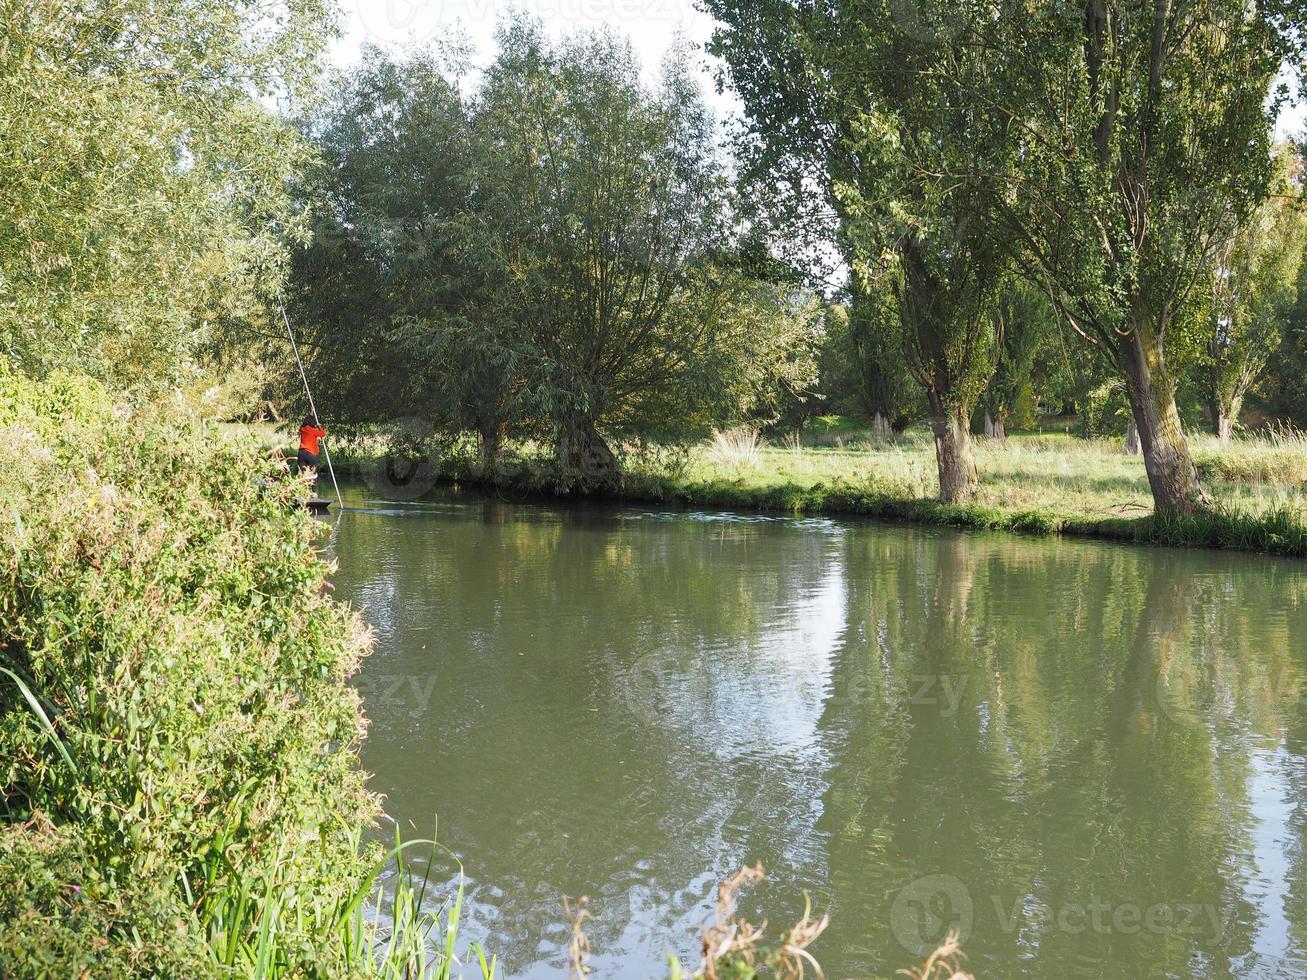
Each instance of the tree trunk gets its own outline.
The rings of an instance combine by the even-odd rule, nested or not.
[[[968,412],[958,407],[949,407],[936,391],[928,391],[932,428],[934,435],[940,486],[940,499],[946,503],[964,503],[974,495],[978,487],[978,475],[973,455]]]
[[[1006,440],[1006,429],[1005,420],[1001,418],[995,419],[987,409],[984,419],[984,433],[987,438],[991,439],[1002,440]]]
[[[557,421],[555,436],[556,463],[563,485],[585,491],[612,488],[617,485],[621,473],[616,457],[595,428],[591,418],[577,415]]]
[[[889,436],[893,434],[893,429],[890,422],[885,415],[880,412],[876,412],[872,421],[872,433],[879,436]]]
[[[1222,406],[1216,410],[1214,421],[1214,432],[1221,446],[1228,445],[1232,432],[1231,414]]]
[[[490,423],[482,426],[478,433],[479,465],[482,476],[494,476],[504,437],[504,425],[495,423]]]
[[[1242,406],[1242,397],[1235,397],[1228,403],[1224,402],[1219,399],[1213,401],[1209,407],[1212,416],[1213,430],[1219,441],[1221,446],[1226,446],[1231,441],[1233,425],[1237,419]]]
[[[1124,450],[1127,455],[1136,456],[1142,453],[1138,429],[1135,422],[1131,421],[1127,427],[1124,442]]]
[[[1184,435],[1174,397],[1174,389],[1167,377],[1161,344],[1150,324],[1140,325],[1119,340],[1118,363],[1123,373],[1156,511],[1163,514],[1194,513],[1210,507],[1211,501],[1202,486]]]
[[[1070,399],[1064,399],[1061,407],[1060,416],[1063,417],[1070,417],[1076,415],[1076,407],[1074,401]]]

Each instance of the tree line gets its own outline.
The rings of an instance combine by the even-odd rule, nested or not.
[[[1307,2],[1087,0],[1083,3],[705,0],[719,25],[710,46],[746,113],[729,146],[693,82],[692,50],[676,49],[650,83],[624,40],[602,32],[553,41],[530,19],[510,17],[483,72],[457,42],[396,55],[373,49],[344,77],[319,72],[334,12],[319,0],[256,2],[5,3],[8,32],[0,48],[0,297],[0,342],[9,365],[36,376],[67,366],[132,386],[231,376],[250,361],[288,378],[275,301],[285,296],[329,417],[360,424],[417,416],[444,433],[474,433],[488,462],[514,437],[551,444],[564,484],[595,487],[617,480],[621,448],[639,440],[682,441],[735,422],[791,426],[816,413],[856,414],[887,435],[924,418],[934,435],[942,498],[964,502],[977,488],[973,433],[997,437],[1047,411],[1075,412],[1088,435],[1135,430],[1158,509],[1175,513],[1208,505],[1184,435],[1200,423],[1228,439],[1248,398],[1272,416],[1307,421],[1307,346],[1301,153],[1272,139],[1274,119],[1291,94],[1283,78],[1302,66]]]
[[[926,395],[945,500],[964,501],[977,487],[968,420],[1001,358],[1012,289],[1038,289],[1081,346],[1119,381],[1129,406],[1156,505],[1160,512],[1192,511],[1209,505],[1188,448],[1177,404],[1186,345],[1207,362],[1208,390],[1219,425],[1224,428],[1266,357],[1261,304],[1297,277],[1276,262],[1277,252],[1301,253],[1301,244],[1268,238],[1299,236],[1297,208],[1273,203],[1298,195],[1298,167],[1277,167],[1271,129],[1290,92],[1278,73],[1302,64],[1304,5],[1290,2],[1091,0],[1084,3],[962,0],[950,3],[843,0],[822,4],[705,0],[720,25],[712,45],[748,109],[747,172],[759,183],[782,181],[794,190],[777,226],[799,219],[834,221],[857,305],[893,302],[905,365]]]

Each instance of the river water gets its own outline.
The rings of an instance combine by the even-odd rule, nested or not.
[[[717,880],[760,859],[769,879],[744,895],[740,912],[781,926],[802,913],[805,892],[832,924],[812,950],[831,977],[892,976],[951,928],[959,931],[977,977],[1303,977],[1307,966],[1307,565],[1252,556],[976,534],[848,521],[516,503],[452,493],[413,503],[383,501],[350,487],[335,537],[337,596],[358,605],[378,632],[377,648],[357,679],[371,723],[362,761],[405,834],[437,837],[463,861],[467,893],[461,938],[483,940],[512,977],[560,977],[568,933],[560,897],[587,895],[596,918],[587,923],[598,977],[663,977],[669,952],[691,968]]]

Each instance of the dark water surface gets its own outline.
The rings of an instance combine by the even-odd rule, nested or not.
[[[747,914],[781,925],[801,913],[805,890],[833,924],[813,950],[831,977],[892,976],[950,927],[959,929],[977,977],[1307,977],[1307,565],[1243,555],[1174,551],[815,520],[515,504],[469,496],[388,504],[355,487],[339,520],[337,595],[360,606],[380,637],[358,680],[372,724],[362,759],[405,831],[438,836],[461,857],[468,877],[463,937],[483,939],[513,977],[560,976],[567,933],[559,897],[590,895],[597,977],[663,977],[669,951],[693,966],[702,921],[719,877],[761,859],[770,877],[741,903]]]

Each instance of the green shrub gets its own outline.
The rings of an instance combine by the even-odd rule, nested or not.
[[[143,975],[201,977],[215,974],[202,934],[190,928],[190,911],[170,884],[153,878],[137,878],[111,885],[102,878],[96,857],[90,855],[71,829],[46,826],[13,825],[0,831],[0,966],[5,976],[118,978]]]
[[[280,463],[245,443],[224,441],[215,425],[188,418],[175,406],[131,405],[76,377],[57,377],[41,385],[0,373],[0,807],[0,970],[5,976],[155,974],[198,976],[228,966],[245,975],[350,975],[376,967],[359,898],[371,887],[380,850],[359,843],[378,809],[357,762],[363,723],[358,697],[347,682],[370,644],[359,617],[324,597],[327,566],[311,548],[315,525],[293,502],[303,492]]]

